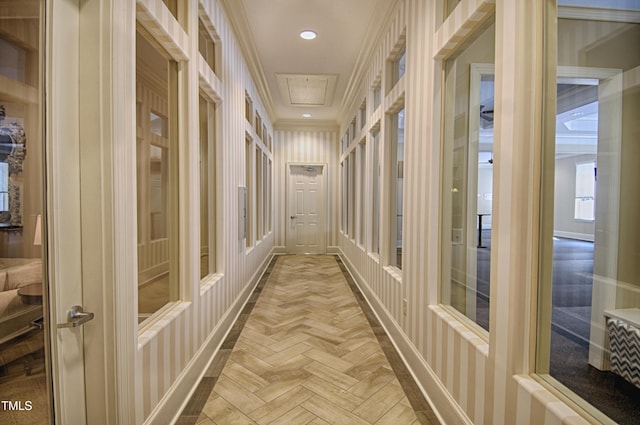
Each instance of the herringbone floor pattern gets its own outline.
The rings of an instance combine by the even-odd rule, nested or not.
[[[335,258],[330,256],[285,256],[278,259],[219,376],[196,422],[200,425],[215,424],[394,424],[432,423],[417,416],[358,303],[351,291]]]

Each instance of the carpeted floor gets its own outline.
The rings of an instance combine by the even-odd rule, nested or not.
[[[640,390],[613,373],[600,371],[588,364],[594,246],[591,242],[554,238],[552,298],[552,321],[550,373],[553,377],[611,418],[620,424],[637,424],[640,417]],[[485,247],[478,249],[477,271],[478,271],[477,323],[485,329],[490,328],[488,319],[491,243],[491,230],[483,230],[482,240]]]
[[[35,330],[15,338],[0,345],[0,400],[22,403],[18,407],[23,409],[0,408],[0,424],[24,425],[41,424],[49,424],[50,409],[45,368],[44,345],[44,336],[42,330]],[[26,404],[27,400],[31,404],[30,410]]]

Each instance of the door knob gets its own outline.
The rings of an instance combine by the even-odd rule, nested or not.
[[[73,305],[68,312],[67,318],[67,322],[58,324],[57,325],[58,328],[70,328],[80,326],[94,318],[94,313],[88,312],[84,312],[81,306],[77,305]]]
[[[297,217],[293,215],[289,217],[292,219],[292,220],[296,218]]]

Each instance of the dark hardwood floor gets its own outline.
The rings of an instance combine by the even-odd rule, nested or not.
[[[554,237],[552,299],[552,320],[550,372],[552,376],[619,424],[637,424],[640,417],[640,390],[612,372],[601,371],[589,365],[588,360],[591,308],[594,243]],[[482,238],[485,248],[479,248],[477,264],[478,276],[477,323],[485,329],[489,329],[488,311],[490,295],[489,286],[490,276],[491,230],[483,230]]]

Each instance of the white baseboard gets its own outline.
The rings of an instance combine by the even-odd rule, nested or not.
[[[275,255],[286,255],[287,252],[286,247],[287,246],[274,246],[272,252]]]
[[[285,255],[287,254],[287,250],[286,246],[275,246],[273,249],[272,253],[275,255]],[[327,254],[330,255],[335,255],[339,254],[340,250],[340,248],[336,246],[328,246],[327,249]]]
[[[410,340],[378,298],[369,288],[348,258],[340,250],[339,255],[353,279],[389,337],[392,343],[426,399],[441,423],[450,424],[472,425],[473,423],[459,406]],[[429,393],[424,389],[429,387]]]
[[[330,255],[341,255],[342,252],[339,246],[328,246],[327,249],[327,254]]]
[[[594,235],[592,234],[587,234],[572,232],[561,231],[555,230],[554,232],[554,236],[557,237],[572,239],[585,241],[594,242]]]
[[[216,353],[221,346],[267,268],[274,254],[273,249],[251,278],[249,282],[206,339],[170,388],[144,423],[149,425],[162,424],[174,424],[191,398],[200,381],[209,367]]]

